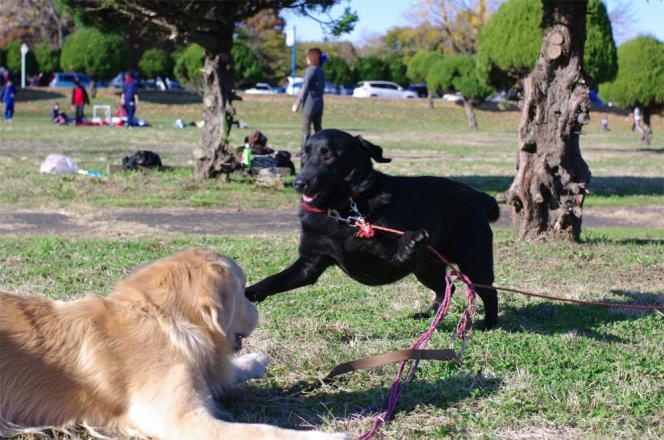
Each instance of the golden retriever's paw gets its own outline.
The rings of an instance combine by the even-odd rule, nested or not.
[[[268,366],[270,362],[270,359],[268,355],[264,353],[257,352],[255,353],[251,353],[237,357],[231,360],[235,369],[236,383],[244,382],[249,380],[262,378],[266,375]]]

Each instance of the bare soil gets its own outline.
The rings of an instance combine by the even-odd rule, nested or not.
[[[73,237],[89,236],[108,237],[127,237],[160,234],[198,234],[231,235],[275,234],[297,231],[299,226],[297,212],[284,210],[238,210],[199,208],[118,208],[100,209],[88,212],[77,212],[69,210],[39,209],[18,209],[0,207],[0,236],[51,235]],[[594,228],[631,227],[656,228],[664,228],[664,206],[644,206],[640,207],[600,207],[584,210],[583,227]],[[499,228],[511,228],[511,215],[507,208],[503,206],[500,219],[492,226]]]

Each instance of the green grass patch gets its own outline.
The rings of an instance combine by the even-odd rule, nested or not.
[[[394,421],[381,430],[385,438],[535,438],[661,438],[664,434],[664,349],[664,320],[661,314],[626,312],[529,299],[509,294],[500,294],[500,329],[474,333],[468,343],[463,364],[424,362],[399,403]],[[222,402],[240,422],[258,421],[293,427],[315,425],[356,435],[367,429],[386,397],[397,365],[356,373],[327,386],[293,396],[288,393],[315,382],[338,362],[408,347],[429,325],[408,317],[431,300],[432,295],[411,277],[389,286],[369,287],[353,282],[338,269],[330,269],[314,285],[274,296],[259,305],[261,324],[246,348],[268,352],[274,360],[268,377],[246,385],[249,394]],[[199,236],[136,240],[63,239],[54,237],[0,238],[0,286],[12,291],[41,294],[60,299],[75,298],[85,294],[107,295],[112,285],[128,275],[139,264],[195,246],[217,250],[236,259],[252,283],[282,269],[296,257],[297,235],[287,235],[230,238]],[[664,304],[664,230],[607,229],[583,231],[582,243],[521,243],[505,230],[495,233],[496,284],[570,297],[636,304]],[[431,347],[447,347],[454,323],[463,308],[462,295],[455,295],[450,313],[431,340]]]

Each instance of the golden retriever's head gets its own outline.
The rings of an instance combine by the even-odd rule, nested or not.
[[[257,308],[243,295],[246,279],[240,267],[231,259],[220,254],[202,249],[193,249],[160,260],[141,268],[137,272],[117,286],[115,291],[123,295],[128,292],[137,293],[154,305],[164,314],[174,318],[175,325],[183,325],[192,324],[201,330],[211,341],[218,341],[220,337],[231,348],[237,351],[241,348],[243,338],[248,336],[255,328],[258,322]]]

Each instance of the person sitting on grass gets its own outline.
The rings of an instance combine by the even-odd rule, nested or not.
[[[65,112],[61,111],[58,102],[54,102],[52,109],[52,115],[51,113],[52,122],[56,124],[63,125],[65,125],[69,123],[69,121],[68,117]]]

